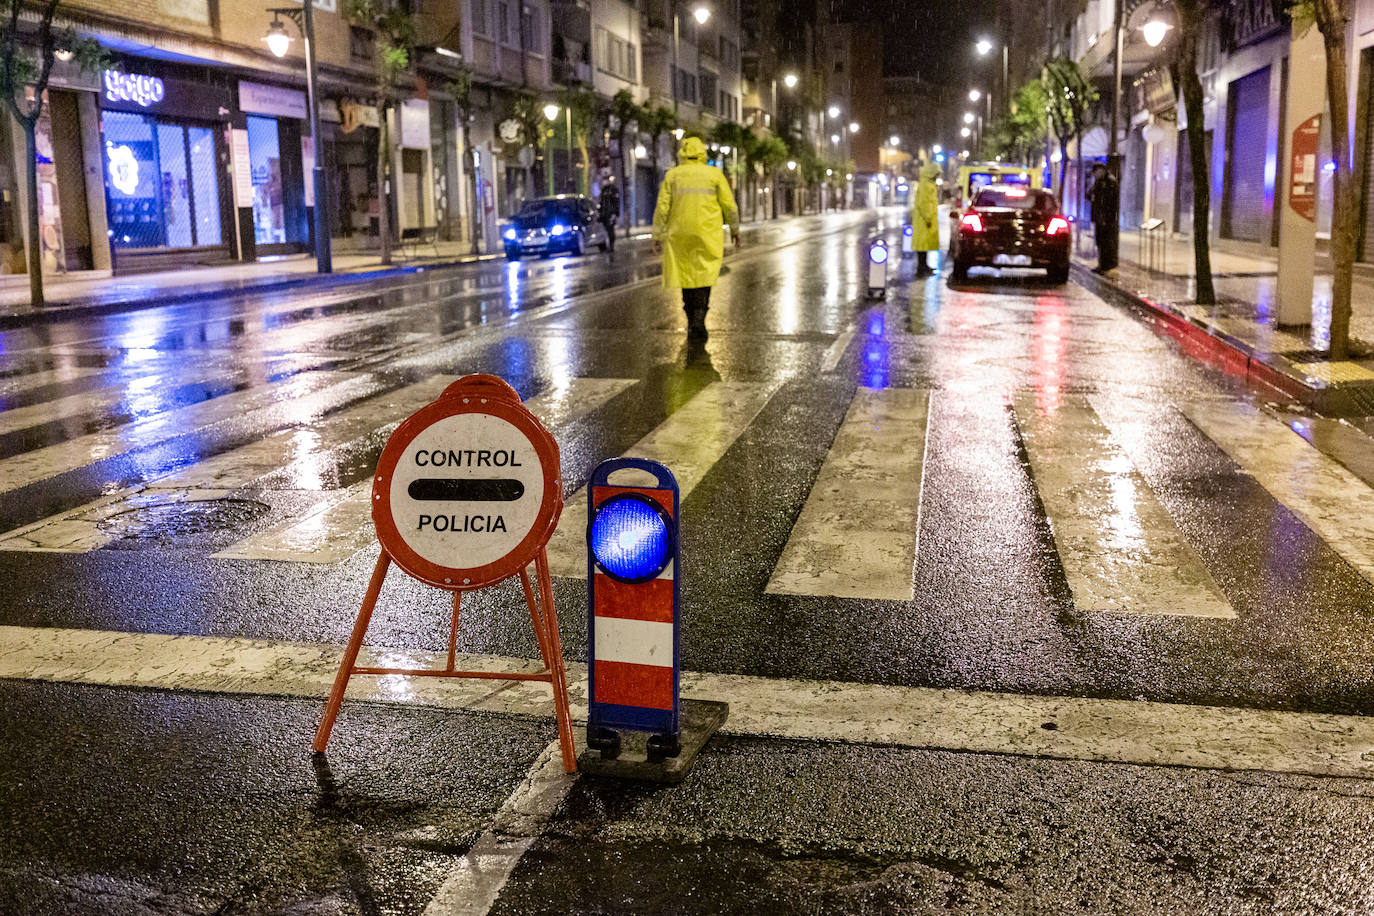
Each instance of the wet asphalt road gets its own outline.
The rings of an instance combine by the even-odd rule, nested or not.
[[[1365,715],[1374,710],[1374,589],[1352,548],[1319,519],[1184,414],[1197,401],[1279,425],[1304,415],[1179,352],[1173,341],[1074,284],[1056,289],[1034,275],[980,276],[958,290],[895,265],[886,301],[865,301],[861,245],[875,231],[897,242],[899,213],[835,214],[752,229],[714,294],[705,347],[685,343],[682,311],[656,284],[657,265],[642,241],[616,256],[484,264],[314,295],[240,297],[0,332],[0,538],[285,433],[296,437],[288,460],[199,508],[129,509],[98,548],[69,554],[15,549],[0,539],[0,627],[81,629],[342,645],[377,553],[372,547],[329,565],[211,556],[309,514],[323,496],[368,478],[390,428],[332,440],[323,429],[353,409],[433,377],[495,372],[528,399],[576,379],[625,379],[620,393],[556,426],[570,495],[602,459],[624,453],[716,383],[759,385],[768,398],[683,500],[683,666],[723,674]],[[667,790],[581,780],[515,869],[492,912],[1364,912],[1370,908],[1367,782],[722,736],[684,785]],[[11,681],[0,682],[0,913],[186,912],[420,913],[555,733],[549,720],[384,705],[347,705],[324,774],[304,754],[320,705],[314,700]],[[858,389],[931,391],[909,601],[766,592]],[[1075,598],[1073,571],[1149,564],[1149,551],[1112,545],[1131,508],[1080,500],[1102,536],[1076,560],[1067,519],[1033,468],[1035,418],[1015,408],[1018,396],[1045,417],[1088,399],[1235,617],[1178,617],[1162,598],[1139,613],[1092,613]],[[444,650],[446,597],[393,576],[368,641],[401,650]],[[538,651],[509,584],[465,599],[459,651],[531,658]],[[554,581],[566,657],[585,658],[585,584],[562,576]],[[1056,460],[1074,472],[1125,473],[1086,445]]]

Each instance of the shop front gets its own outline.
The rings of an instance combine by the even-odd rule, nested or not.
[[[309,118],[305,93],[294,89],[241,80],[237,83],[238,109],[242,113],[247,143],[248,170],[251,180],[251,198],[252,256],[261,257],[306,251],[311,243],[311,209],[313,205],[313,183],[307,179],[313,169],[314,141],[303,129]],[[240,199],[240,209],[247,203]]]
[[[224,262],[233,258],[233,228],[225,131],[233,100],[227,86],[141,72],[131,68],[106,70],[102,75],[101,122],[108,224],[115,270],[119,272],[159,269],[180,264]]]

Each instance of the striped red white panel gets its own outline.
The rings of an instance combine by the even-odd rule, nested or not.
[[[600,703],[668,710],[673,708],[673,569],[671,563],[656,579],[640,584],[625,584],[601,573],[596,574],[596,600],[594,626],[595,652],[595,699]]]

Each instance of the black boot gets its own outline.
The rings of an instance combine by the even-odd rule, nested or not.
[[[689,339],[703,340],[707,338],[708,334],[705,323],[705,319],[706,309],[695,309],[688,312],[688,335]]]

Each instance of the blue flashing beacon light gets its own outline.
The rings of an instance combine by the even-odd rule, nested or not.
[[[902,251],[901,256],[903,260],[911,259],[914,255],[914,249],[913,228],[909,223],[903,227],[902,242]]]
[[[673,557],[673,534],[671,521],[657,504],[637,493],[627,492],[606,500],[597,507],[596,514],[589,527],[588,542],[594,560],[605,574],[621,582],[638,583],[657,578]]]
[[[867,277],[867,299],[884,299],[886,294],[887,276],[887,264],[889,253],[886,241],[881,238],[875,238],[870,241],[867,251],[868,266]]]

